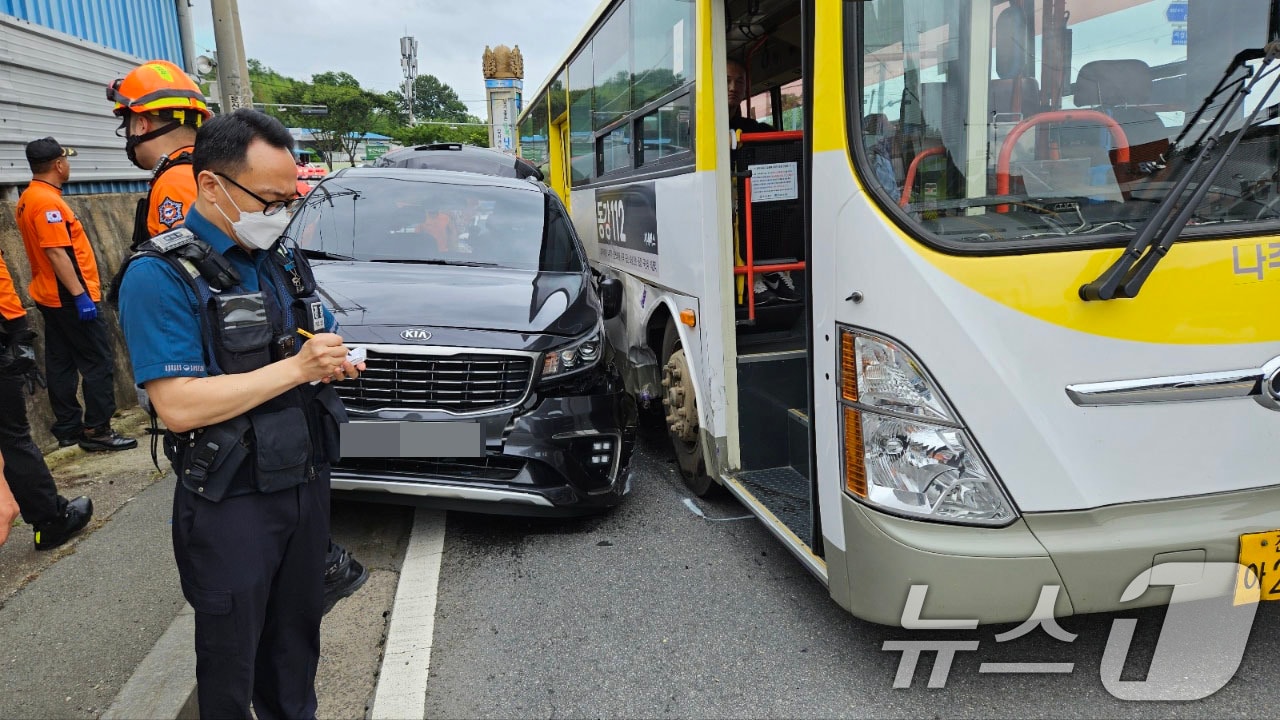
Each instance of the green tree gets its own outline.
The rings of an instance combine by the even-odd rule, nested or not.
[[[414,94],[413,113],[416,119],[455,122],[466,122],[468,115],[467,106],[460,100],[456,91],[450,86],[440,81],[435,75],[418,75],[414,83]],[[404,99],[402,95],[396,93],[400,98],[403,106]]]
[[[309,84],[282,75],[256,59],[249,59],[247,64],[249,69],[250,81],[255,103],[269,104],[297,104],[302,102],[302,98]],[[268,107],[267,112],[283,119],[284,114],[280,109]]]
[[[312,75],[312,85],[320,85],[360,89],[360,84],[353,76],[346,72],[339,72],[330,71]]]
[[[391,136],[402,145],[411,146],[438,143],[460,143],[484,147],[488,147],[488,128],[482,125],[463,125],[421,124],[392,131]],[[470,116],[469,121],[479,122],[476,118]]]
[[[306,97],[306,103],[327,106],[327,114],[322,116],[307,116],[317,150],[323,154],[331,171],[333,155],[338,152],[345,153],[353,165],[355,161],[355,150],[365,134],[375,125],[378,111],[383,103],[380,97],[370,92],[347,86],[320,85],[312,85]]]

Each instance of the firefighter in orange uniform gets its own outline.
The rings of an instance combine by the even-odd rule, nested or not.
[[[114,390],[114,360],[105,322],[97,307],[102,298],[96,256],[82,225],[61,194],[70,177],[70,159],[76,150],[62,147],[55,138],[47,137],[26,144],[26,157],[34,177],[19,199],[14,215],[33,274],[28,292],[44,319],[45,362],[49,396],[55,418],[51,431],[62,447],[76,444],[88,451],[114,451],[135,448],[138,441],[118,435],[109,425],[116,408]],[[83,409],[76,394],[83,390]]]
[[[29,327],[25,310],[17,293],[5,262],[0,257],[0,409],[0,508],[0,545],[5,541],[16,508],[26,523],[33,527],[36,550],[45,550],[60,546],[85,527],[92,517],[93,509],[91,499],[82,496],[70,501],[58,494],[55,482],[41,452],[32,439],[28,422],[26,388],[35,368],[35,352],[31,345],[36,335]]]
[[[114,103],[113,113],[122,120],[117,134],[126,138],[126,152],[133,165],[152,173],[148,195],[138,203],[131,246],[134,250],[145,240],[181,225],[196,196],[196,185],[191,166],[191,157],[197,130],[212,114],[199,87],[188,75],[170,61],[156,60],[137,67],[107,89],[107,98]]]

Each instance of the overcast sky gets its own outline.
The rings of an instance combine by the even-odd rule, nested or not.
[[[347,71],[365,88],[381,91],[397,90],[403,78],[400,62],[399,38],[407,34],[418,39],[418,75],[433,74],[455,89],[473,114],[482,118],[486,115],[481,60],[485,46],[518,46],[524,59],[526,97],[537,90],[599,4],[595,0],[308,0],[238,1],[246,54],[285,75],[308,81],[313,74],[326,71]],[[215,49],[209,0],[191,0],[198,55]]]

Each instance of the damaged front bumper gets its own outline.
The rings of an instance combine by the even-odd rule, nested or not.
[[[637,411],[633,398],[622,389],[621,380],[599,372],[569,385],[537,391],[516,409],[466,418],[483,426],[484,450],[480,456],[442,457],[345,457],[333,467],[331,487],[355,498],[379,502],[412,503],[445,509],[512,515],[571,515],[595,513],[618,504],[630,491],[630,461],[635,443]],[[373,413],[350,413],[352,421],[442,422],[459,420],[456,416],[421,412],[381,411]]]

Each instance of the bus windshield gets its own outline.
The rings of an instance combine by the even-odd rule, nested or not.
[[[1134,234],[1201,149],[1204,131],[1230,97],[1226,91],[1209,103],[1195,127],[1186,128],[1241,50],[1263,47],[1268,38],[1270,0],[1212,3],[1175,0],[876,0],[847,3],[851,57],[861,57],[860,77],[850,79],[850,114],[861,174],[883,202],[928,238],[950,245],[1053,249]],[[1270,95],[1252,128],[1244,122],[1266,93],[1251,94],[1227,125],[1227,134],[1245,134],[1222,172],[1205,177],[1210,186],[1187,228],[1269,224],[1280,220],[1280,187],[1276,176],[1280,142],[1275,123],[1280,92]],[[1233,69],[1231,79],[1242,81],[1258,64]]]

